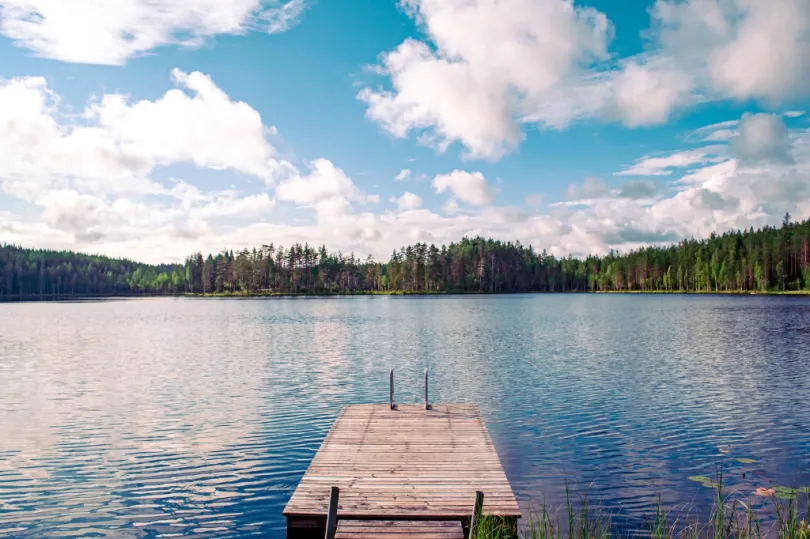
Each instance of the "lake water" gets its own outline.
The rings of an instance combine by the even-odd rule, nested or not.
[[[233,300],[159,299],[78,303],[0,304],[0,536],[40,537],[75,536],[155,537],[172,535],[285,537],[282,510],[343,404],[388,401],[388,370],[395,367],[398,402],[420,401],[424,368],[430,369],[432,401],[479,403],[511,484],[521,501],[563,503],[565,484],[610,512],[618,522],[640,523],[649,517],[658,495],[675,514],[709,510],[713,492],[687,478],[724,472],[724,482],[746,495],[759,486],[810,484],[810,300],[802,298],[581,295],[526,295],[479,297],[383,297]]]

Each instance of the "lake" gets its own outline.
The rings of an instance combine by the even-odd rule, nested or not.
[[[810,485],[810,298],[764,297],[599,295],[554,295],[244,299],[153,299],[75,303],[0,304],[0,537],[70,537],[98,534],[119,537],[156,537],[183,534],[217,537],[284,536],[283,508],[343,404],[388,401],[388,369],[395,368],[398,402],[420,402],[425,368],[430,371],[433,402],[478,402],[515,493],[522,502],[562,504],[566,485],[623,522],[638,525],[651,516],[657,497],[677,515],[709,512],[713,491],[687,478],[723,472],[726,485],[747,495],[759,486]],[[755,505],[773,501],[756,497]]]

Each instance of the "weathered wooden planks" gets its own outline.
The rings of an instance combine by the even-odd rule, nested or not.
[[[433,405],[429,411],[422,405],[401,405],[394,411],[387,405],[359,405],[344,407],[282,514],[288,518],[288,537],[314,537],[325,525],[331,486],[340,487],[338,519],[399,521],[448,521],[469,518],[474,504],[476,490],[484,493],[483,514],[514,518],[520,517],[518,505],[486,428],[475,405]]]
[[[339,523],[335,539],[373,539],[381,536],[387,539],[464,539],[463,529],[460,521],[370,521],[344,520]]]

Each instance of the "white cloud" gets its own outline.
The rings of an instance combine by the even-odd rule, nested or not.
[[[262,12],[259,21],[267,23],[266,31],[272,34],[286,31],[298,24],[304,12],[309,6],[309,0],[289,0],[282,2],[276,2],[274,6],[271,2],[269,9]],[[258,25],[260,30],[263,23]]]
[[[40,198],[39,202],[44,208],[42,218],[47,225],[54,229],[70,232],[78,235],[80,239],[92,238],[96,240],[101,239],[102,233],[92,229],[108,219],[105,214],[110,211],[109,207],[100,199],[91,195],[80,194],[72,190],[55,190]]]
[[[810,41],[807,36],[810,28],[810,5],[804,0],[776,0],[768,2],[757,0],[688,0],[682,1],[658,0],[652,10],[654,26],[659,30],[659,41],[665,54],[673,55],[686,69],[702,72],[705,84],[722,95],[740,99],[755,98],[778,101],[806,92],[809,71]]]
[[[520,124],[533,123],[546,128],[562,128],[574,121],[591,118],[617,120],[633,127],[664,123],[679,110],[698,103],[728,99],[759,99],[770,105],[810,93],[810,4],[804,0],[657,0],[652,8],[648,42],[643,53],[610,61],[608,49],[613,27],[603,14],[591,8],[578,7],[566,0],[404,0],[400,1],[425,31],[425,41],[408,40],[381,56],[378,72],[389,76],[391,88],[363,88],[358,97],[368,105],[367,114],[398,138],[415,134],[418,141],[444,151],[451,143],[461,143],[467,156],[495,160],[516,149],[524,137]],[[728,128],[707,133],[703,140],[726,141],[736,134]]]
[[[232,0],[225,2],[214,0],[174,0],[163,2],[151,0],[123,0],[109,1],[87,0],[0,0],[0,32],[18,45],[31,50],[39,56],[71,62],[103,64],[123,64],[129,58],[147,53],[155,48],[166,45],[197,47],[207,38],[220,34],[240,34],[252,30],[274,33],[286,30],[298,21],[306,7],[305,0]]]
[[[327,200],[339,197],[344,198],[355,198],[359,197],[359,192],[354,184],[343,171],[337,168],[329,161],[325,159],[319,159],[310,164],[311,172],[305,176],[298,176],[281,182],[276,188],[276,195],[279,200],[291,201],[303,205],[314,205]]]
[[[453,198],[449,198],[442,206],[442,211],[447,215],[452,215],[458,213],[461,209],[459,204],[457,200]]]
[[[709,58],[710,75],[715,85],[732,96],[741,99],[753,97],[778,101],[805,92],[810,79],[810,5],[806,0],[779,0],[764,2],[757,0],[736,0],[737,12],[729,10],[728,19],[736,19],[731,31],[731,39],[713,52]]]
[[[189,74],[174,70],[173,81],[191,91],[189,95],[178,89],[171,90],[158,100],[131,103],[123,95],[109,94],[88,106],[81,119],[62,123],[59,96],[49,89],[43,78],[31,77],[0,81],[0,182],[2,189],[31,202],[45,189],[72,187],[96,194],[162,194],[166,189],[148,177],[156,166],[187,163],[203,168],[234,171],[252,175],[270,183],[292,165],[274,158],[275,150],[264,137],[266,128],[257,112],[244,103],[231,101],[207,76],[197,72]]]
[[[636,181],[630,181],[623,184],[619,187],[616,194],[620,197],[634,199],[648,199],[657,195],[661,189],[661,187],[656,181],[650,180],[638,180]]]
[[[428,210],[416,194],[404,193],[390,208],[371,210],[363,205],[379,199],[378,195],[366,195],[347,173],[325,158],[316,159],[300,170],[291,163],[279,160],[264,136],[273,131],[246,105],[233,102],[205,77],[177,76],[176,81],[184,86],[150,102],[99,98],[79,117],[65,114],[59,98],[40,77],[0,82],[0,183],[3,206],[12,210],[0,212],[0,235],[4,241],[39,247],[71,248],[152,261],[181,260],[194,250],[217,251],[226,246],[236,249],[272,242],[286,245],[298,241],[386,259],[392,248],[418,241],[441,244],[476,235],[523,242],[558,255],[603,253],[612,248],[627,249],[653,242],[666,242],[735,228],[778,223],[786,210],[797,218],[810,218],[810,132],[795,129],[786,135],[777,117],[746,116],[736,125],[713,126],[698,138],[729,127],[740,131],[732,154],[724,144],[641,158],[624,172],[674,177],[666,184],[645,177],[612,187],[590,178],[570,190],[572,201],[548,203],[549,213],[537,208],[493,205],[495,189],[480,172],[457,170],[434,177],[432,187],[444,203],[439,211]],[[226,172],[208,173],[204,184],[191,175],[162,181],[156,168],[185,162],[202,169],[220,169]],[[213,127],[209,133],[190,132],[176,123],[193,122],[191,117],[208,118]],[[276,179],[274,194],[263,182],[240,182],[245,174],[267,181]],[[144,139],[149,129],[156,129],[159,143]],[[230,138],[241,139],[246,147],[232,148]],[[163,140],[164,133],[173,133],[179,140]],[[174,110],[159,108],[175,101]],[[207,186],[211,177],[222,186]],[[791,159],[774,159],[773,155],[789,155]]]
[[[161,98],[155,101],[144,100],[130,104],[125,96],[116,94],[103,96],[100,102],[90,106],[84,115],[94,120],[110,137],[125,155],[156,164],[187,162],[202,168],[229,169],[259,177],[270,185],[275,181],[275,169],[272,163],[275,150],[263,136],[266,129],[258,112],[245,103],[232,101],[208,76],[198,72],[188,74],[176,69],[172,73],[172,79],[175,84],[192,92],[191,96],[179,89],[170,90]]]
[[[257,217],[268,213],[275,207],[275,201],[266,193],[259,193],[242,197],[232,191],[227,191],[216,196],[207,204],[201,206],[190,212],[191,218],[204,219],[216,217],[230,217],[234,216],[245,217]]]
[[[185,212],[167,215],[147,206],[114,202],[105,206],[89,199],[70,202],[55,219],[63,219],[64,227],[79,230],[83,239],[80,245],[89,250],[140,258],[149,261],[179,260],[194,250],[217,251],[224,246],[237,249],[269,242],[286,245],[296,241],[327,245],[331,249],[363,255],[369,253],[385,261],[393,248],[419,241],[439,244],[457,240],[461,237],[481,235],[506,240],[518,240],[557,255],[603,253],[612,248],[624,250],[652,243],[670,242],[693,236],[700,237],[734,228],[778,223],[786,210],[799,219],[810,217],[810,159],[791,164],[769,163],[752,167],[736,164],[734,159],[693,171],[690,183],[670,184],[673,194],[665,196],[630,196],[638,186],[626,184],[584,205],[554,206],[549,214],[527,209],[483,205],[470,207],[461,212],[456,198],[450,198],[439,213],[420,208],[407,211],[357,212],[331,213],[328,220],[309,223],[254,223],[227,228],[215,228]],[[30,223],[0,213],[0,228],[6,241],[20,242],[40,246],[64,247],[77,240],[70,234],[53,229],[44,222]],[[123,218],[114,226],[105,225],[111,207]],[[70,220],[78,213],[88,214],[87,222]],[[796,144],[809,142],[810,134],[800,134]],[[127,223],[144,223],[136,230],[127,230]],[[197,195],[178,188],[190,199]],[[83,209],[69,212],[73,205]],[[104,234],[94,241],[93,234]]]
[[[643,66],[631,61],[614,79],[615,104],[616,114],[627,125],[631,127],[663,123],[668,120],[673,109],[685,102],[692,87],[692,82],[686,74],[678,69],[667,66],[655,66],[651,64]]]
[[[685,140],[691,142],[724,142],[729,140],[737,134],[736,127],[740,121],[736,120],[729,120],[708,125],[694,130],[685,137]]]
[[[739,124],[738,134],[731,139],[730,144],[732,150],[739,159],[744,162],[776,161],[783,162],[791,162],[790,149],[791,145],[787,128],[782,118],[774,114],[744,114]]]
[[[621,176],[668,176],[673,173],[673,169],[682,168],[724,160],[724,147],[715,145],[691,150],[684,150],[660,157],[645,157],[635,162],[632,166],[614,174]]]
[[[396,202],[398,206],[398,209],[402,211],[407,210],[411,210],[419,208],[423,202],[422,198],[415,194],[410,192],[405,192],[403,195],[396,199]]]
[[[104,95],[90,104],[80,116],[62,113],[61,98],[51,90],[43,78],[31,77],[0,81],[0,190],[14,203],[15,199],[42,210],[37,227],[15,226],[14,231],[36,231],[36,239],[63,237],[61,246],[100,245],[101,240],[114,244],[139,238],[148,243],[151,238],[198,237],[208,231],[207,220],[225,217],[237,221],[263,216],[271,212],[275,202],[266,192],[247,194],[234,189],[202,192],[198,186],[177,179],[169,186],[151,177],[156,167],[188,163],[201,169],[224,170],[251,175],[270,183],[277,174],[283,177],[299,173],[292,164],[274,159],[275,150],[264,137],[274,129],[264,125],[258,113],[244,103],[233,102],[204,74],[175,71],[172,80],[190,91],[191,95],[175,88],[154,101],[131,102],[121,95]]]
[[[397,181],[405,181],[411,176],[412,172],[411,170],[406,168],[407,169],[402,169],[395,177],[396,182]]]
[[[304,176],[297,175],[281,182],[276,188],[276,199],[293,202],[303,207],[309,207],[315,210],[320,221],[332,220],[337,217],[351,213],[352,209],[351,201],[368,202],[380,201],[378,196],[364,196],[344,171],[334,166],[332,162],[326,159],[321,158],[310,163],[310,173]]]
[[[570,184],[567,191],[568,198],[573,200],[592,199],[601,197],[608,193],[608,188],[604,181],[592,177],[588,177],[583,181],[582,185]]]
[[[538,207],[542,204],[546,197],[541,193],[536,193],[527,196],[524,200],[525,205],[532,207]]]
[[[468,172],[459,170],[455,170],[448,174],[437,175],[433,181],[433,186],[436,192],[440,194],[449,191],[458,199],[468,204],[478,206],[488,204],[492,201],[493,197],[492,189],[487,183],[485,178],[481,172]]]
[[[443,151],[451,143],[460,141],[474,157],[497,158],[514,148],[523,139],[517,118],[530,111],[521,112],[521,101],[534,101],[556,86],[579,65],[605,57],[611,28],[604,15],[592,8],[576,8],[566,0],[477,0],[468,2],[432,0],[403,0],[403,5],[423,26],[433,45],[409,39],[382,57],[382,67],[391,77],[392,91],[364,89],[358,96],[368,104],[368,115],[397,137],[406,137],[410,131],[422,132],[421,139]]]

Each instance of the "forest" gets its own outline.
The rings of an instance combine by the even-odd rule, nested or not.
[[[418,243],[393,252],[387,263],[327,250],[326,246],[268,244],[240,251],[224,250],[215,255],[197,252],[187,257],[184,264],[149,265],[133,261],[72,252],[31,249],[5,244],[0,247],[0,300],[149,295],[210,294],[330,294],[377,293],[474,293],[652,291],[683,292],[770,292],[810,290],[810,220],[794,223],[787,214],[781,226],[730,232],[703,239],[688,239],[672,245],[648,247],[626,253],[611,252],[604,256],[559,258],[516,242],[466,237],[442,247]]]

